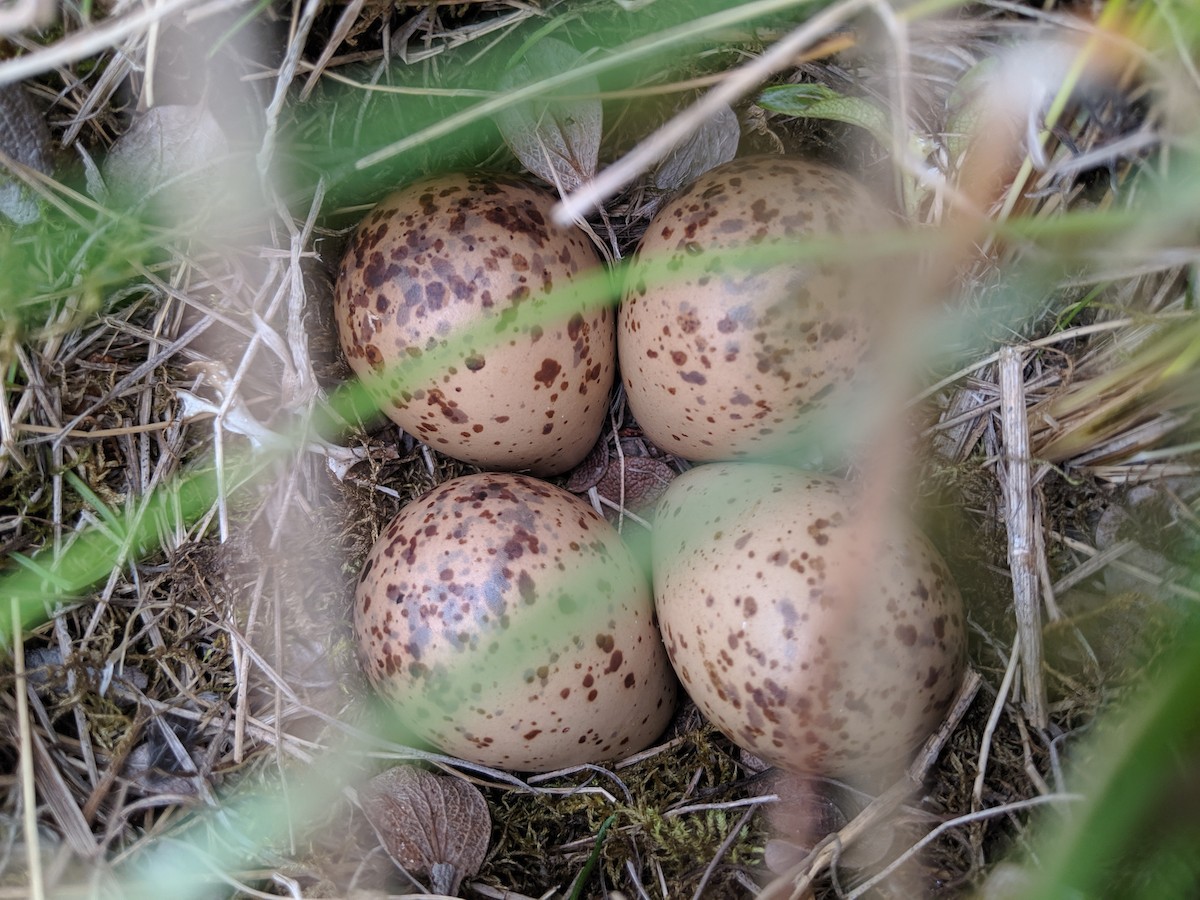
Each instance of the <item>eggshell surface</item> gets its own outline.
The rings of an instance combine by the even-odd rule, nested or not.
[[[568,293],[583,274],[599,266],[599,258],[583,231],[555,226],[549,215],[556,198],[540,188],[503,176],[457,174],[419,181],[388,196],[360,223],[343,256],[335,290],[335,313],[341,346],[354,372],[369,381],[374,377],[382,411],[408,432],[447,455],[478,465],[548,475],[565,471],[583,459],[600,435],[615,374],[614,314],[607,306],[567,311],[551,309],[552,295]],[[412,364],[433,351],[446,351],[433,368],[406,378],[402,363]],[[531,321],[516,322],[517,310],[534,314]]]
[[[654,589],[664,641],[683,686],[704,714],[742,748],[784,769],[858,780],[893,777],[904,766],[917,746],[937,728],[957,690],[965,663],[966,632],[961,597],[943,561],[929,542],[907,523],[858,515],[854,490],[847,482],[779,466],[750,463],[700,465],[674,480],[657,509],[653,549]]]
[[[644,748],[662,732],[672,714],[677,685],[659,634],[647,578],[614,528],[583,502],[552,485],[520,474],[487,473],[450,480],[408,505],[387,527],[367,557],[355,595],[354,622],[365,672],[378,693],[394,707],[402,726],[442,751],[473,762],[522,771],[542,771],[623,757]]]
[[[803,424],[803,416],[833,397],[841,386],[853,380],[869,345],[870,303],[878,301],[878,266],[868,260],[799,259],[776,250],[772,258],[763,255],[775,243],[869,234],[886,225],[888,215],[865,187],[843,172],[815,162],[785,157],[746,157],[713,168],[658,212],[644,235],[627,278],[617,326],[620,367],[631,410],[649,438],[661,448],[696,462],[776,454]]]

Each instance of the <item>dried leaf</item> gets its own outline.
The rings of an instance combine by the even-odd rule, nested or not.
[[[622,475],[624,480],[624,504],[627,509],[635,510],[649,506],[661,496],[677,473],[663,460],[648,457],[628,456],[622,460],[615,458],[611,460],[603,477],[596,486],[599,493],[614,502],[620,502]]]
[[[569,473],[565,486],[567,490],[577,493],[584,493],[599,484],[608,467],[609,461],[609,452],[607,438],[600,440],[585,459]]]
[[[455,895],[463,877],[475,874],[481,866],[488,850],[491,824],[486,802],[479,790],[465,780],[451,776],[440,776],[408,766],[397,766],[373,778],[363,786],[359,797],[364,813],[392,860],[407,872],[430,879],[433,894]]]
[[[734,158],[737,152],[740,136],[740,125],[733,109],[726,105],[711,118],[707,120],[689,137],[679,143],[664,159],[654,173],[654,185],[662,191],[672,191],[690,183],[709,170]]]
[[[622,455],[629,457],[638,457],[649,456],[662,459],[663,453],[649,444],[640,433],[633,435],[622,434],[619,438]]]
[[[203,740],[203,732],[194,721],[179,715],[169,713],[151,719],[145,732],[126,760],[122,769],[122,776],[128,779],[133,789],[146,796],[169,793],[191,796],[199,795],[204,785],[214,778],[206,758],[206,746]]]
[[[47,174],[52,171],[52,140],[44,116],[20,84],[0,86],[0,151],[19,163]],[[24,186],[0,169],[0,212],[18,224],[28,224],[36,220],[39,214],[37,203]]]
[[[578,95],[597,95],[600,87],[594,78],[576,81],[560,95],[550,92],[533,100],[514,105],[496,115],[495,120],[506,143],[526,168],[551,184],[560,185],[563,191],[572,191],[596,173],[601,135],[602,105],[598,97],[580,99]],[[530,47],[524,59],[500,79],[499,89],[502,93],[577,68],[583,57],[570,45],[552,38],[545,38]]]
[[[165,105],[150,109],[114,144],[102,168],[108,190],[119,199],[136,201],[179,179],[185,189],[182,199],[211,190],[213,180],[196,177],[212,169],[229,155],[228,139],[210,112],[202,106]]]

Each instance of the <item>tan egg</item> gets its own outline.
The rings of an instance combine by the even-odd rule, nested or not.
[[[566,471],[583,459],[599,437],[615,372],[614,315],[609,307],[564,313],[551,310],[550,297],[568,290],[601,262],[583,231],[554,225],[549,214],[556,198],[540,188],[501,175],[455,174],[417,182],[386,197],[357,227],[342,260],[335,291],[335,314],[342,348],[358,376],[381,379],[383,412],[411,434],[443,453],[476,465],[548,475]],[[403,383],[395,367],[442,348],[453,351],[448,366]],[[536,313],[536,325],[513,322],[518,308]],[[462,340],[463,329],[476,329],[475,339]]]
[[[481,764],[523,771],[548,771],[577,764],[618,759],[644,748],[663,731],[673,711],[677,685],[659,634],[647,578],[615,529],[587,504],[549,483],[518,474],[486,473],[450,480],[405,507],[385,530],[365,561],[355,597],[354,622],[365,673],[380,695],[395,708],[399,725],[446,753]]]
[[[741,158],[714,168],[660,210],[646,231],[628,275],[618,322],[619,362],[630,408],[648,437],[662,449],[698,462],[780,453],[808,414],[855,377],[868,346],[869,303],[877,298],[875,266],[867,261],[852,263],[779,258],[754,262],[772,243],[870,233],[886,224],[888,216],[863,185],[842,172],[816,162],[779,156]]]
[[[753,463],[719,463],[696,467],[675,480],[660,502],[655,521],[653,559],[655,597],[664,640],[682,685],[707,717],[742,748],[783,769],[872,782],[898,774],[919,744],[938,727],[958,688],[965,664],[966,630],[961,597],[946,566],[932,545],[911,526],[895,520],[866,522],[856,517],[854,488],[847,482],[781,466]]]

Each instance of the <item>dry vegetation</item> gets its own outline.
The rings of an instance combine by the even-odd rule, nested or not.
[[[1138,684],[1198,597],[1196,440],[1195,191],[1188,167],[1200,95],[1184,7],[1099,3],[1080,9],[991,1],[902,18],[844,0],[821,29],[804,25],[807,6],[781,3],[754,21],[737,21],[607,72],[601,171],[620,163],[713,87],[741,85],[742,152],[785,149],[833,160],[894,194],[894,208],[930,239],[900,299],[930,333],[903,349],[906,427],[919,514],[960,578],[970,614],[976,691],[908,781],[873,799],[834,783],[809,786],[815,802],[838,805],[845,840],[780,865],[765,812],[779,789],[687,708],[656,748],[620,765],[528,780],[406,748],[371,703],[352,650],[347,607],[358,564],[384,524],[405,502],[464,469],[380,422],[329,405],[348,373],[331,332],[329,282],[347,232],[365,208],[407,172],[466,165],[520,168],[485,118],[358,172],[355,161],[491,98],[486,76],[540,30],[605,53],[626,51],[694,17],[674,3],[610,0],[357,3],[195,3],[67,5],[54,25],[13,30],[2,45],[0,81],[23,81],[45,111],[59,159],[51,175],[14,167],[41,199],[41,218],[23,226],[0,223],[0,604],[25,608],[27,629],[0,633],[0,895],[374,896],[415,891],[382,851],[355,802],[354,784],[399,761],[423,760],[482,786],[493,816],[491,852],[464,897],[805,896],[913,897],[969,895],[1009,853],[1037,853],[1034,809],[1077,802],[1070,761],[1100,717]],[[150,106],[204,103],[224,129],[220,168],[131,220],[90,192],[86,173]],[[990,139],[964,151],[959,81],[1001,45],[1055,39],[1065,59],[1094,34],[1109,35],[1101,83],[1063,103],[1062,73],[1041,45],[1047,141],[1028,164],[1025,119],[1012,131],[993,106]],[[899,141],[871,141],[856,124],[772,113],[754,101],[762,84],[816,83],[893,111]],[[642,229],[649,182],[636,170],[589,220],[600,237],[628,253]],[[850,836],[884,844],[878,858],[856,867]],[[618,399],[605,441],[631,426]]]

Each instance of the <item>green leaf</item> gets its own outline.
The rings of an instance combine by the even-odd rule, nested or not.
[[[892,136],[888,115],[882,107],[864,98],[843,96],[824,84],[795,84],[769,87],[762,91],[757,98],[757,103],[767,110],[794,117],[836,121],[864,128],[880,143],[890,145]]]
[[[583,891],[598,861],[603,845],[605,835],[617,818],[616,813],[607,817],[600,827],[596,836],[593,848],[581,871],[575,881],[569,900],[579,900],[583,895]]]

